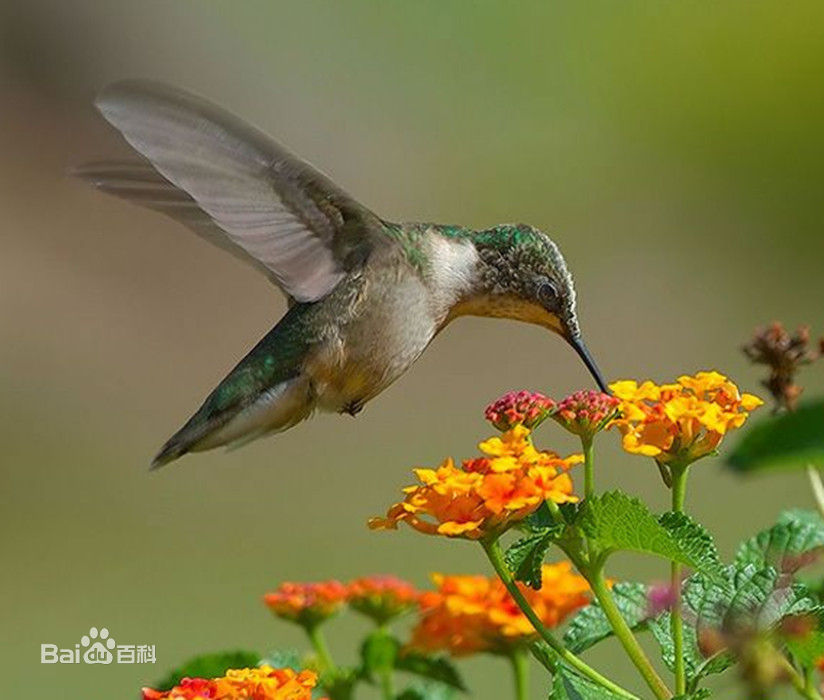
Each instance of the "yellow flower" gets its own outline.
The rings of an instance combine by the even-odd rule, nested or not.
[[[450,575],[434,574],[432,578],[438,590],[422,594],[420,602],[421,617],[412,634],[410,647],[428,652],[444,650],[455,656],[484,652],[505,654],[513,648],[526,645],[537,638],[537,633],[497,577]],[[547,628],[557,627],[570,613],[589,603],[589,590],[587,582],[572,570],[569,562],[543,565],[543,587],[537,591],[518,583],[520,589]]]
[[[677,463],[685,465],[714,452],[727,432],[743,425],[749,413],[763,403],[757,396],[740,393],[738,387],[725,376],[713,371],[682,376],[673,384],[656,385],[648,380],[639,385],[635,380],[618,381],[610,385],[615,397],[621,401],[619,417],[611,422],[623,434],[622,446],[628,452],[656,458],[661,463]]]
[[[372,518],[368,525],[373,529],[395,529],[401,521],[423,533],[471,539],[478,539],[489,533],[498,533],[526,517],[547,499],[560,503],[577,501],[567,470],[583,459],[579,454],[563,459],[553,452],[536,450],[529,438],[530,430],[521,425],[517,425],[499,437],[494,437],[478,445],[484,456],[464,461],[460,467],[448,458],[436,469],[414,469],[420,483],[403,489],[406,498],[388,508],[385,518]]]

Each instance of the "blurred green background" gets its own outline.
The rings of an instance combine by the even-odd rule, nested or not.
[[[554,233],[576,277],[584,331],[607,376],[663,379],[715,367],[756,392],[759,374],[737,350],[754,325],[776,319],[822,327],[824,182],[824,4],[816,2],[455,2],[446,0],[257,2],[3,0],[0,4],[0,373],[2,658],[4,694],[17,698],[132,698],[140,687],[193,653],[233,647],[267,648],[300,644],[297,632],[269,618],[260,596],[280,581],[390,572],[424,585],[429,571],[487,571],[478,547],[410,533],[371,533],[364,522],[393,501],[413,465],[431,465],[445,455],[467,456],[488,432],[480,414],[486,402],[510,388],[536,388],[557,396],[591,382],[563,343],[537,328],[497,321],[461,320],[441,336],[409,373],[367,407],[357,419],[323,416],[236,452],[194,456],[151,476],[146,469],[152,453],[283,311],[285,303],[263,278],[165,218],[94,192],[63,176],[68,165],[124,153],[126,148],[90,107],[95,92],[109,82],[131,75],[156,78],[200,92],[257,124],[322,169],[385,218],[484,225],[524,220]],[[736,479],[711,460],[695,468],[688,506],[717,536],[725,556],[744,535],[771,522],[781,507],[812,504],[802,474]],[[73,645],[92,625],[108,627],[119,642],[156,644],[158,666],[40,666],[39,644]],[[624,486],[664,510],[668,497],[652,464],[620,453],[613,434],[601,439],[600,486]],[[461,663],[476,698],[507,698],[510,683],[504,662],[484,659]],[[665,577],[662,562],[630,556],[615,560],[614,576]],[[606,643],[590,659],[638,689],[617,647]],[[341,657],[361,622],[345,617],[329,631]],[[549,426],[540,438],[563,452],[574,444]],[[805,374],[809,394],[824,388],[819,371]],[[721,678],[722,697],[735,697],[732,675]],[[534,698],[545,697],[537,671]]]

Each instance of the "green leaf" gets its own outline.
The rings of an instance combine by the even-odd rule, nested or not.
[[[432,680],[459,690],[465,691],[466,687],[456,668],[447,657],[425,655],[414,651],[402,651],[395,660],[395,668],[410,673]]]
[[[685,584],[683,594],[684,603],[694,615],[694,625],[698,628],[722,629],[739,624],[743,618],[760,629],[770,629],[786,615],[809,610],[816,606],[805,587],[800,584],[788,581],[773,567],[761,568],[748,564],[743,566],[733,565],[725,569],[724,580],[720,583],[699,575],[691,577]]]
[[[579,518],[580,527],[595,545],[606,552],[625,550],[651,554],[684,564],[694,569],[703,571],[711,555],[705,550],[698,551],[694,527],[690,538],[686,535],[688,528],[685,520],[667,520],[684,537],[684,543],[678,540],[639,499],[631,497],[619,491],[613,491],[584,501]]]
[[[418,682],[405,689],[396,696],[396,700],[453,700],[456,696],[455,690],[448,686],[440,683],[432,682]]]
[[[811,464],[824,467],[824,401],[820,399],[804,404],[795,411],[763,419],[755,424],[747,431],[727,458],[726,462],[733,470],[743,473],[774,469],[801,468]]]
[[[213,678],[223,676],[227,670],[237,668],[257,667],[261,659],[260,653],[241,650],[234,650],[208,654],[199,655],[188,660],[170,672],[160,682],[155,685],[155,689],[164,691],[169,690],[179,684],[184,677],[198,678]]]
[[[363,670],[368,677],[390,671],[395,667],[401,646],[398,640],[384,630],[378,629],[366,637],[361,647],[361,655]]]
[[[772,567],[758,567],[748,564],[724,567],[721,580],[697,573],[686,580],[683,589],[683,614],[684,658],[688,687],[694,687],[705,676],[720,673],[730,667],[735,660],[730,653],[721,652],[706,659],[698,647],[699,631],[703,629],[717,630],[734,629],[742,625],[766,631],[771,630],[788,615],[811,610],[816,606],[805,586],[788,581]],[[649,627],[660,646],[664,662],[670,669],[674,669],[675,651],[670,627],[671,619],[668,611],[650,622]]]
[[[820,606],[801,614],[805,617],[809,617],[814,627],[805,634],[791,634],[785,635],[784,639],[787,649],[803,668],[814,668],[819,659],[824,655],[824,607]]]
[[[823,521],[821,516],[818,511],[807,510],[798,508],[799,509],[788,509],[783,511],[779,514],[778,523],[785,523],[796,522],[804,524],[821,525]]]
[[[561,663],[553,676],[553,683],[548,700],[614,700],[621,697],[583,677]]]
[[[522,530],[535,534],[539,533],[549,528],[553,528],[556,524],[548,505],[545,500],[535,511],[522,521],[521,526]]]
[[[694,684],[707,675],[718,674],[730,667],[735,662],[730,653],[722,653],[705,659],[698,648],[697,629],[686,620],[683,626],[683,655],[686,677],[690,684]],[[672,672],[675,668],[675,647],[671,632],[671,615],[668,611],[649,622],[649,627],[661,649],[662,660]]]
[[[530,535],[514,542],[507,550],[505,554],[506,564],[517,580],[522,581],[534,589],[540,589],[542,582],[542,573],[541,568],[547,551],[550,545],[563,530],[563,526],[556,525],[542,530],[535,534]]]
[[[659,517],[659,521],[679,546],[686,556],[694,562],[693,568],[715,577],[721,577],[723,568],[714,540],[705,528],[684,513],[668,512]]]
[[[563,638],[564,644],[572,653],[580,653],[613,634],[613,630],[598,602],[594,602],[578,611],[570,621]],[[618,582],[612,589],[613,597],[618,608],[630,628],[637,631],[645,628],[648,617],[647,587],[643,584],[631,582]]]
[[[751,564],[760,568],[770,565],[782,571],[796,571],[805,563],[802,555],[809,554],[815,550],[824,547],[824,522],[819,515],[806,511],[791,511],[783,514],[776,525],[759,533],[741,545],[736,556],[735,563],[741,566]]]

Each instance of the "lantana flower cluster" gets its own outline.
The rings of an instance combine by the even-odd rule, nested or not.
[[[631,453],[653,457],[662,463],[688,464],[714,452],[727,432],[741,426],[746,420],[750,412],[764,403],[757,396],[740,392],[735,384],[717,372],[699,372],[693,376],[680,376],[676,383],[659,385],[647,380],[640,384],[633,380],[618,381],[609,386],[620,401],[620,416],[611,423],[621,431],[623,448]]]
[[[487,420],[500,431],[506,431],[519,424],[532,430],[547,418],[555,410],[556,404],[552,399],[538,392],[523,391],[510,391],[486,407],[484,415]]]
[[[388,575],[379,575],[356,579],[349,584],[348,604],[351,608],[371,618],[376,624],[381,625],[413,609],[417,606],[421,593],[411,584],[396,577]]]
[[[551,451],[538,451],[531,442],[529,428],[520,424],[479,444],[482,457],[466,460],[459,467],[449,457],[436,469],[414,469],[420,483],[406,488],[404,500],[391,506],[384,518],[373,518],[368,522],[372,529],[396,529],[399,523],[404,522],[422,533],[476,539],[499,532],[528,516],[546,500],[563,503],[576,501],[568,470],[583,459],[580,454],[564,458]]]
[[[523,646],[538,638],[535,630],[497,577],[434,574],[432,578],[438,590],[422,594],[420,605],[422,617],[413,631],[410,647],[424,651],[446,651],[455,656],[462,656],[482,652],[507,654],[514,648]],[[537,591],[518,583],[520,589],[546,627],[553,628],[560,624],[569,614],[590,602],[588,585],[584,578],[573,572],[569,561],[543,565],[543,587]]]
[[[312,690],[317,682],[317,674],[311,671],[295,671],[291,669],[276,669],[265,665],[258,668],[229,670],[224,677],[211,679],[191,678],[183,679],[179,685],[167,691],[159,691],[148,688],[143,689],[143,700],[312,700]]]
[[[378,575],[358,578],[346,584],[336,580],[304,583],[284,582],[278,588],[264,596],[264,602],[275,616],[308,628],[315,626],[336,614],[347,604],[353,609],[371,618],[378,624],[382,624],[412,609],[417,605],[420,595],[413,585],[394,576]]]
[[[338,613],[346,602],[349,592],[345,585],[335,580],[307,583],[284,582],[275,590],[264,596],[264,602],[273,614],[280,618],[292,621],[305,627],[311,627]]]
[[[595,390],[582,390],[568,396],[559,403],[551,416],[556,422],[568,431],[580,437],[590,439],[597,433],[604,429],[617,414],[621,403],[618,398]]]

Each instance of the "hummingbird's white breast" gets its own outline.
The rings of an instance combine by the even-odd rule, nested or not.
[[[407,264],[379,259],[371,262],[364,271],[357,300],[350,308],[348,321],[337,324],[332,337],[320,347],[307,364],[306,369],[317,392],[317,407],[323,410],[341,411],[360,406],[390,385],[414,363],[448,319],[450,310],[471,287],[478,259],[474,246],[467,241],[449,240],[431,231],[424,237],[423,246],[429,263],[422,272]]]

